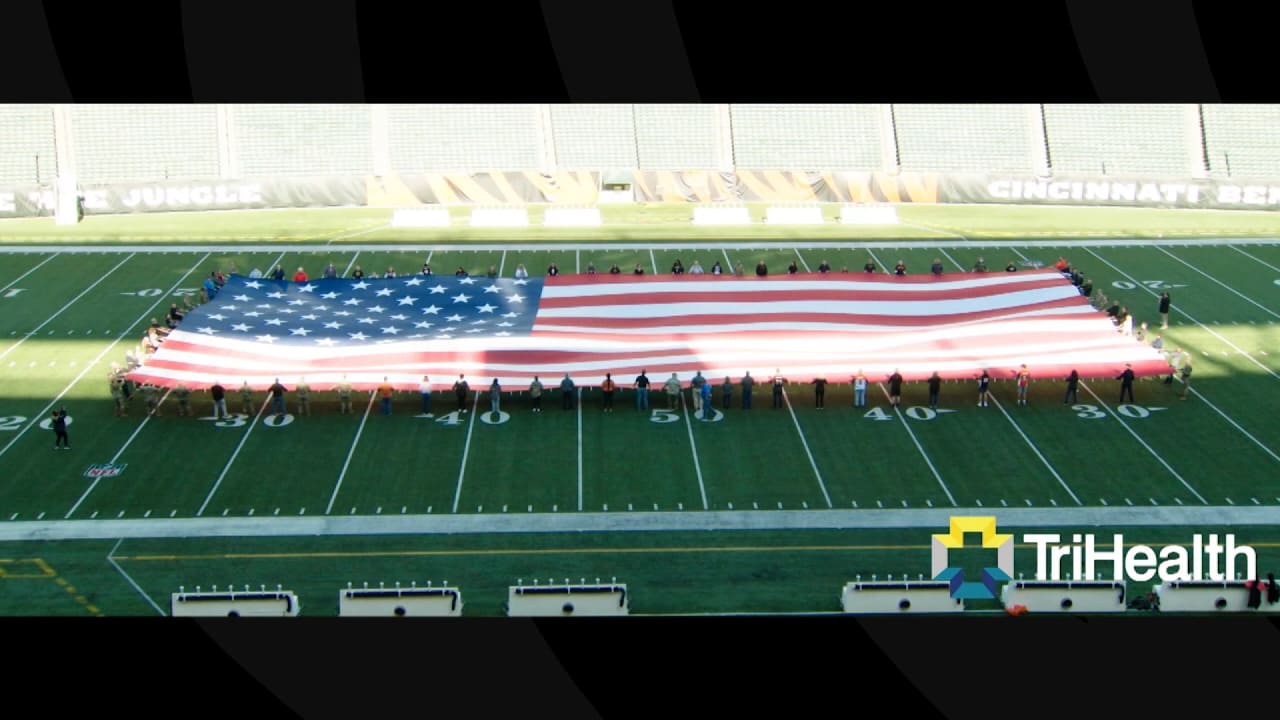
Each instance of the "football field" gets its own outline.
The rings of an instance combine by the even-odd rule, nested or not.
[[[462,589],[470,614],[501,615],[507,586],[523,581],[615,579],[629,584],[635,612],[827,612],[838,610],[839,587],[857,575],[929,573],[928,533],[944,531],[950,514],[993,514],[1005,525],[1064,530],[1121,527],[1132,540],[1178,542],[1192,532],[1232,531],[1257,548],[1262,572],[1276,565],[1280,500],[1280,425],[1274,417],[1280,386],[1280,228],[1273,214],[1049,209],[1032,218],[1025,208],[906,208],[893,228],[703,230],[657,217],[554,237],[545,229],[418,231],[389,227],[390,210],[281,211],[90,219],[71,229],[28,221],[0,228],[0,357],[0,615],[167,615],[169,593],[216,585],[297,589],[306,614],[334,615],[339,586],[447,582]],[[479,379],[461,407],[441,383],[426,417],[417,391],[398,394],[388,417],[366,393],[343,415],[334,393],[313,393],[310,414],[302,415],[291,392],[283,417],[270,412],[264,392],[254,393],[247,407],[228,382],[231,421],[214,421],[208,394],[194,391],[188,418],[168,393],[153,417],[135,396],[125,417],[114,416],[107,369],[137,344],[145,327],[215,270],[288,269],[415,273],[427,261],[437,273],[529,270],[643,267],[661,275],[674,263],[753,267],[762,259],[775,274],[795,260],[803,273],[824,263],[858,273],[869,260],[882,271],[901,259],[914,275],[940,259],[948,271],[968,271],[981,257],[993,271],[1051,265],[1066,257],[1104,292],[1193,359],[1193,383],[1140,380],[1132,402],[1121,403],[1118,381],[1085,380],[1076,403],[1064,403],[1064,378],[1032,376],[1029,405],[1016,406],[1011,382],[995,382],[993,405],[979,408],[974,382],[947,382],[933,410],[923,383],[907,383],[900,408],[890,406],[883,378],[874,378],[866,407],[854,408],[850,377],[834,378],[819,409],[812,385],[788,384],[777,407],[763,383],[746,409],[738,385],[726,400],[715,377],[714,412],[699,418],[685,393],[673,407],[656,387],[649,410],[637,410],[631,378],[621,378],[615,413],[604,413],[598,388],[580,388],[564,405],[557,389],[545,394],[542,413],[532,413],[525,388],[505,388],[497,415]],[[71,451],[53,450],[48,417],[60,407],[68,410]],[[1159,330],[1159,293],[1172,295],[1169,329]]]

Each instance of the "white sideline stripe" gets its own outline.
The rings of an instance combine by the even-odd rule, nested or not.
[[[807,262],[801,253],[799,247],[795,248],[795,252],[801,263],[804,267],[806,272],[811,272],[811,269]]]
[[[1152,448],[1116,413],[1081,379],[1080,385],[1145,448],[1158,461],[1180,482],[1196,497],[1204,504],[1208,506],[1209,502],[1183,478]]]
[[[62,253],[54,253],[47,258],[36,265],[11,282],[0,289],[0,293],[6,291],[56,257]]]
[[[151,599],[141,588],[119,565],[114,558],[114,554],[116,550],[123,541],[121,537],[105,558],[125,579],[151,606],[159,615],[164,616],[168,615],[164,610]]]
[[[1234,246],[1227,246],[1239,253],[1279,273],[1280,269],[1250,254],[1245,252]]]
[[[789,399],[789,395],[784,387],[783,392],[783,396],[807,457],[813,470],[818,483],[828,507],[833,508],[833,503],[808,445],[805,437]]]
[[[1008,419],[1015,429],[1054,477],[1078,505],[1083,505],[1083,503],[1064,480],[1056,471],[1052,465],[1041,453],[1037,447],[1021,428],[1011,415],[1005,410],[1000,402],[993,394],[991,397],[1002,414]]]
[[[457,513],[461,494],[470,445],[476,417],[478,410],[478,406],[480,391],[476,390],[473,404],[472,413],[468,427],[468,431],[460,464],[460,468],[454,500],[452,508],[452,513]]]
[[[877,383],[882,390],[885,396],[890,402],[900,423],[906,430],[912,441],[920,452],[923,458],[950,501],[953,507],[958,507],[958,503],[945,483],[924,449],[914,434],[899,407],[892,405],[890,396],[887,389],[883,383]]]
[[[143,420],[108,463],[114,464],[121,456],[146,425],[152,417],[151,413],[147,413]],[[64,519],[69,518],[87,498],[92,492],[100,481],[102,477],[95,477],[93,481],[67,513],[64,515]],[[157,405],[158,409],[164,402],[171,393],[173,389],[167,389]]]
[[[360,251],[356,251],[353,255],[348,265],[344,270],[341,277],[345,278],[348,277],[352,267],[354,266],[356,260],[360,254]]]
[[[339,478],[336,483],[329,502],[324,513],[328,515],[331,511],[352,459],[360,438],[373,406],[376,393],[371,392],[369,402],[366,408],[366,411],[362,419],[340,472]]]
[[[1280,315],[1267,308],[1203,271],[1169,252],[1163,248],[1156,246],[1156,249],[1195,271],[1242,299],[1267,313],[1275,318],[1280,319]]]
[[[580,513],[583,509],[583,466],[582,415],[582,391],[580,387],[577,390],[577,508]]]
[[[679,396],[684,416],[694,462],[694,466],[699,485],[702,502],[704,510],[708,510],[709,506],[695,441],[692,430],[692,423],[690,419],[687,406],[684,401],[684,395],[682,391]]]
[[[1243,428],[1216,406],[1204,397],[1196,388],[1192,387],[1189,391],[1197,396],[1197,397],[1258,446],[1275,460],[1280,463],[1280,457],[1268,447]]]
[[[240,442],[226,464],[200,507],[196,512],[196,516],[201,516],[227,474],[238,455],[246,443],[251,433],[255,428],[264,411],[272,401],[269,393],[262,405],[242,437]]]
[[[1172,306],[1170,311],[1175,311],[1186,317],[1197,325],[1235,350],[1279,381],[1280,376],[1257,360],[1251,355],[1212,329],[1201,323],[1177,306]],[[1155,292],[1132,277],[1096,253],[1086,248],[1086,250],[1113,269],[1126,277],[1137,286],[1145,290],[1153,296],[1160,297]]]
[[[0,358],[4,357],[21,345],[30,337],[54,320],[109,276],[136,255],[131,253],[87,287],[52,315],[15,343],[0,353]]]
[[[149,308],[145,311],[92,360],[86,364],[84,369],[24,428],[15,435],[13,439],[0,450],[1,457],[27,432],[46,416],[61,399],[68,392],[123,338],[132,331],[134,326],[142,322],[165,300],[208,258],[211,253],[205,253],[176,283]]]

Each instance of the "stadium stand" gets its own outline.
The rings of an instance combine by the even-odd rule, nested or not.
[[[238,165],[244,177],[283,176],[314,176],[352,174],[370,174],[373,170],[370,107],[361,105],[288,105],[254,104],[231,106],[232,143]]]
[[[634,105],[575,104],[550,106],[556,166],[566,169],[634,168],[638,166]]]
[[[1033,147],[1032,113],[1027,105],[945,105],[904,104],[893,106],[900,164],[903,171],[950,172],[1030,172],[1035,171],[1034,152],[1043,152]]]
[[[635,127],[638,168],[644,170],[679,170],[716,167],[720,164],[717,155],[715,107],[710,105],[671,104],[667,105],[635,105]]]
[[[215,178],[220,175],[217,109],[215,105],[102,105],[84,104],[70,106],[74,154],[78,179],[81,184],[134,182],[164,179]]]
[[[1076,173],[1119,175],[1147,175],[1185,177],[1193,173],[1188,149],[1196,139],[1188,134],[1187,105],[1138,105],[1065,105],[1045,104],[1044,117],[1051,169],[1055,174]]]
[[[47,105],[0,105],[0,183],[27,185],[51,183],[56,170],[55,157],[54,124],[52,107]]]
[[[1073,582],[1051,581],[1019,581],[1009,581],[1002,590],[1002,600],[1007,610],[1020,605],[1029,612],[1089,613],[1108,612],[1125,612],[1125,583],[1113,581],[1083,581]]]
[[[859,581],[845,584],[841,597],[843,612],[853,614],[955,613],[965,611],[963,600],[950,597],[950,583],[943,581],[875,581],[865,582]]]
[[[747,169],[819,170],[879,170],[883,167],[879,105],[830,105],[736,104],[730,106],[734,162],[737,167]]]
[[[443,105],[392,105],[388,107],[388,128],[391,168],[398,173],[451,172],[534,169],[540,167],[538,120],[535,105]]]
[[[1202,111],[1205,148],[1210,174],[1215,176],[1264,177],[1280,177],[1280,154],[1275,153],[1280,144],[1280,105],[1228,105],[1206,104],[1201,106]]]

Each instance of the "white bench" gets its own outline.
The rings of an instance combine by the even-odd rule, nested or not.
[[[963,600],[950,597],[950,583],[943,581],[882,581],[862,582],[847,582],[842,593],[842,608],[845,613],[868,614],[945,613],[964,612]]]
[[[1007,610],[1020,604],[1030,612],[1088,613],[1093,612],[1123,612],[1126,608],[1124,583],[1112,581],[1022,581],[1008,581],[1002,591],[1002,600]]]
[[[216,588],[211,592],[181,592],[171,594],[171,616],[176,617],[275,617],[298,616],[301,604],[293,591],[237,591],[229,589],[219,593]]]
[[[509,595],[507,603],[507,614],[514,617],[549,616],[569,617],[574,616],[616,616],[629,614],[629,600],[626,584],[604,584],[556,585],[537,586],[519,585],[509,587]]]
[[[428,616],[441,617],[462,615],[463,603],[458,588],[445,587],[435,588],[354,589],[350,587],[339,592],[339,615],[360,617],[391,616]]]

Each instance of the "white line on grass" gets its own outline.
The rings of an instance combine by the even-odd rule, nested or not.
[[[1199,493],[1183,478],[1149,445],[1125,422],[1121,416],[1113,411],[1085,382],[1081,380],[1080,385],[1145,448],[1177,479],[1197,498],[1206,506],[1210,503]]]
[[[503,250],[501,255],[498,273],[500,277],[503,276],[507,254],[507,250]]]
[[[580,249],[575,249],[575,273],[581,273],[580,254]]]
[[[939,248],[940,252],[962,272],[966,269],[958,262],[948,253],[943,248]]]
[[[583,474],[582,405],[581,388],[577,388],[577,442],[577,507],[578,511],[583,511]]]
[[[692,452],[695,470],[699,485],[703,507],[704,510],[709,509],[707,497],[696,446],[692,430],[692,422],[690,418],[687,406],[684,401],[683,391],[680,395],[680,403],[683,411]]]
[[[802,257],[799,247],[795,248],[795,252],[801,263],[804,267],[806,272],[811,272],[811,270],[803,256]]]
[[[1203,271],[1169,252],[1163,248],[1156,246],[1156,249],[1207,278],[1242,299],[1278,319],[1280,319],[1280,315],[1267,308]]]
[[[25,278],[62,253],[58,252],[53,254],[33,267],[11,282],[0,289],[0,293],[8,290]]]
[[[724,275],[733,275],[735,272],[735,267],[727,251],[727,248],[722,248],[722,252],[726,261],[726,265],[724,269]]]
[[[68,309],[114,272],[137,254],[131,253],[87,287],[61,308],[26,335],[0,353],[0,358],[4,357],[22,344],[27,339],[47,325]]]
[[[1278,462],[1280,462],[1280,457],[1243,428],[1221,410],[1205,398],[1198,390],[1193,387],[1188,389],[1197,397],[1258,446],[1265,452]],[[1180,382],[1182,382],[1181,378],[1176,378]]]
[[[649,253],[651,258],[651,262],[653,269],[653,274],[656,275],[658,274],[658,267],[656,261],[656,257],[651,247]]]
[[[50,411],[62,398],[69,391],[95,366],[98,361],[128,334],[133,331],[134,326],[146,320],[156,308],[163,302],[209,257],[210,253],[205,253],[176,283],[151,306],[145,311],[92,360],[85,367],[49,404],[0,451],[0,456],[4,455],[21,437],[47,415]]]
[[[1280,381],[1280,376],[1239,347],[1223,336],[1194,318],[1177,306],[1172,306],[1170,311],[1175,311],[1181,314],[1209,333],[1237,351],[1243,356],[1261,368],[1273,377]],[[1157,293],[1117,267],[1090,249],[1084,248],[1090,253],[1135,284],[1136,287],[1144,290],[1152,296],[1158,297]]]
[[[113,557],[116,550],[123,541],[121,537],[108,554],[106,559],[125,579],[151,606],[159,615],[163,616],[167,615],[164,610],[155,603],[127,573],[118,564]]]
[[[385,229],[390,228],[390,223],[382,223],[382,224],[356,231],[340,233],[327,241],[326,244],[332,244],[334,241],[346,239],[374,232]]]
[[[1243,255],[1277,272],[1280,272],[1280,268],[1278,268],[1234,246],[1229,246],[1230,248]]]
[[[264,411],[272,401],[269,394],[242,437],[240,442],[226,464],[200,507],[196,512],[196,516],[201,516],[227,474],[238,455],[246,443],[251,433],[255,428]]]
[[[341,276],[344,278],[348,277],[352,267],[354,266],[356,260],[360,254],[360,251],[357,251],[352,257],[348,265],[344,270]]]
[[[794,423],[806,454],[817,479],[818,483],[828,507],[830,508],[834,507],[828,491],[808,445],[805,437],[789,399],[789,395],[784,388],[783,395],[788,410]]]
[[[881,267],[886,274],[891,274],[889,268],[882,263],[870,248],[868,248],[868,252],[873,261],[877,266]]]
[[[928,456],[926,452],[915,436],[899,407],[893,405],[887,389],[883,383],[878,383],[894,410],[900,423],[906,430],[912,441],[921,453],[922,457],[932,472],[953,506],[958,506],[957,502]]]
[[[1083,505],[1082,501],[1076,495],[1061,476],[1058,474],[1052,465],[1041,453],[1036,446],[1020,427],[1011,415],[1004,409],[1002,405],[996,397],[992,394],[992,398],[1000,411],[1013,426],[1017,432],[1024,440],[1036,455],[1072,498],[1079,505]]]
[[[459,504],[471,439],[477,413],[480,393],[479,390],[475,391],[475,399],[473,403],[472,415],[468,426],[468,430],[460,465],[460,469],[458,479],[452,510],[452,512],[457,513]]]
[[[108,463],[115,464],[117,461],[150,420],[152,416],[149,412],[134,431]],[[95,477],[93,481],[68,512],[64,515],[64,519],[69,518],[92,492],[100,481],[102,477]],[[168,389],[161,398],[156,408],[160,408],[173,389]]]
[[[324,514],[329,514],[333,506],[353,456],[374,403],[376,393],[371,392],[369,402],[366,408],[366,411],[362,419],[340,472],[340,474]]]

